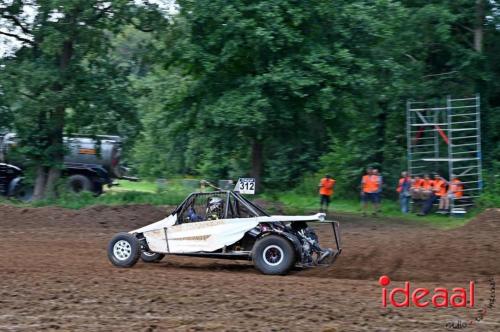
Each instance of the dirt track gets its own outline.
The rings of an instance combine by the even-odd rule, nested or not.
[[[344,251],[334,267],[297,271],[286,277],[264,276],[255,271],[250,263],[186,258],[169,258],[157,264],[138,263],[133,269],[117,269],[108,264],[105,249],[107,242],[115,232],[134,228],[162,218],[166,211],[150,206],[96,207],[76,211],[54,208],[27,209],[0,205],[0,223],[4,236],[0,244],[0,330],[26,331],[57,330],[105,331],[126,329],[131,331],[204,330],[248,330],[357,331],[444,330],[447,322],[459,320],[467,321],[477,316],[477,310],[485,306],[490,295],[488,277],[493,276],[500,281],[500,240],[500,209],[490,210],[464,227],[455,230],[443,231],[408,223],[378,219],[344,217],[341,221]],[[389,275],[393,281],[390,287],[401,287],[403,279],[411,281],[413,287],[465,287],[469,280],[476,280],[476,309],[436,308],[381,308],[381,289],[376,280],[383,274]],[[497,302],[495,308],[488,311],[482,321],[464,330],[500,331],[500,310]],[[323,243],[327,242],[330,229],[322,226],[319,230]]]

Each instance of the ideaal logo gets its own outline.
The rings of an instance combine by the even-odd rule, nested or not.
[[[474,281],[470,281],[467,287],[456,287],[450,290],[442,287],[433,288],[433,290],[421,287],[412,289],[409,281],[406,281],[403,288],[396,287],[389,291],[386,287],[389,285],[391,281],[389,277],[384,275],[379,278],[379,283],[382,287],[382,306],[387,308],[388,302],[395,307],[409,307],[412,305],[418,307],[426,307],[431,305],[437,308],[444,307],[466,307],[473,308],[475,304],[475,285]],[[398,301],[396,298],[399,294],[402,300]]]
[[[405,282],[404,287],[396,287],[389,291],[386,287],[390,285],[391,281],[388,276],[380,276],[379,283],[382,287],[382,307],[386,308],[389,302],[394,307],[400,308],[413,306],[418,307],[426,307],[431,305],[436,308],[450,307],[463,308],[474,308],[476,304],[476,285],[477,281],[470,281],[466,287],[457,287],[450,289],[439,287],[434,288],[433,290],[421,287],[413,289],[409,281]],[[496,284],[494,278],[490,277],[487,283],[489,290],[489,297],[483,300],[483,304],[471,312],[473,316],[464,320],[449,321],[444,325],[448,329],[463,329],[471,327],[480,322],[484,319],[488,311],[492,309],[496,301],[496,296],[495,292]]]

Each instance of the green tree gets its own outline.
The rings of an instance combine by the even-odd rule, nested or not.
[[[147,133],[163,119],[165,142],[173,138],[169,133],[182,131],[184,142],[175,145],[182,159],[182,169],[216,177],[249,174],[259,179],[264,175],[268,185],[281,185],[300,178],[303,173],[319,168],[318,157],[328,150],[330,138],[344,136],[352,127],[351,120],[369,124],[375,111],[367,112],[387,97],[374,97],[397,70],[408,71],[391,58],[376,58],[389,53],[387,38],[395,34],[401,25],[396,22],[404,18],[404,10],[396,3],[381,0],[369,5],[362,1],[346,1],[305,3],[300,1],[277,0],[252,2],[242,1],[179,1],[181,10],[167,36],[166,55],[168,66],[177,70],[174,76],[159,76],[183,86],[184,92],[175,96],[175,102],[156,103],[155,121],[145,125]],[[140,151],[146,151],[148,143],[141,141]],[[365,111],[365,120],[356,118]],[[394,16],[387,17],[387,11],[394,11]],[[159,136],[154,134],[146,134],[151,138]]]
[[[134,112],[126,101],[126,81],[122,80],[120,69],[114,67],[108,56],[112,36],[126,24],[132,24],[140,29],[154,29],[153,23],[165,21],[155,6],[139,6],[130,1],[122,0],[106,1],[90,0],[77,0],[71,1],[51,0],[27,1],[1,1],[0,12],[4,29],[0,30],[0,35],[17,40],[22,46],[13,56],[3,59],[2,80],[8,106],[14,111],[13,129],[18,133],[23,152],[31,163],[36,166],[35,199],[54,195],[55,184],[60,176],[64,153],[63,136],[64,131],[88,127],[94,133],[100,130],[118,129],[129,126],[126,122],[134,122]]]

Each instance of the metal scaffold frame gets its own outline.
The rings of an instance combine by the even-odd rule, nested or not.
[[[451,209],[468,207],[472,205],[472,200],[480,195],[482,188],[482,170],[480,104],[480,97],[478,93],[475,97],[454,99],[450,96],[446,97],[446,102],[441,101],[435,104],[425,102],[407,101],[407,151],[408,169],[412,176],[420,176],[426,173],[438,172],[447,166],[447,174],[440,174],[449,180],[455,175],[461,180],[464,187],[462,199],[451,200]]]

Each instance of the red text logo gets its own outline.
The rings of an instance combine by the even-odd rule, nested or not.
[[[468,287],[456,287],[450,290],[442,287],[431,289],[421,287],[413,289],[409,281],[406,281],[403,288],[398,287],[388,290],[387,287],[391,282],[390,278],[384,275],[379,278],[379,283],[382,287],[382,306],[387,307],[388,300],[393,307],[410,307],[410,305],[417,307],[426,307],[431,305],[437,308],[444,307],[465,307],[474,308],[474,295],[475,288],[474,281],[470,281]]]

